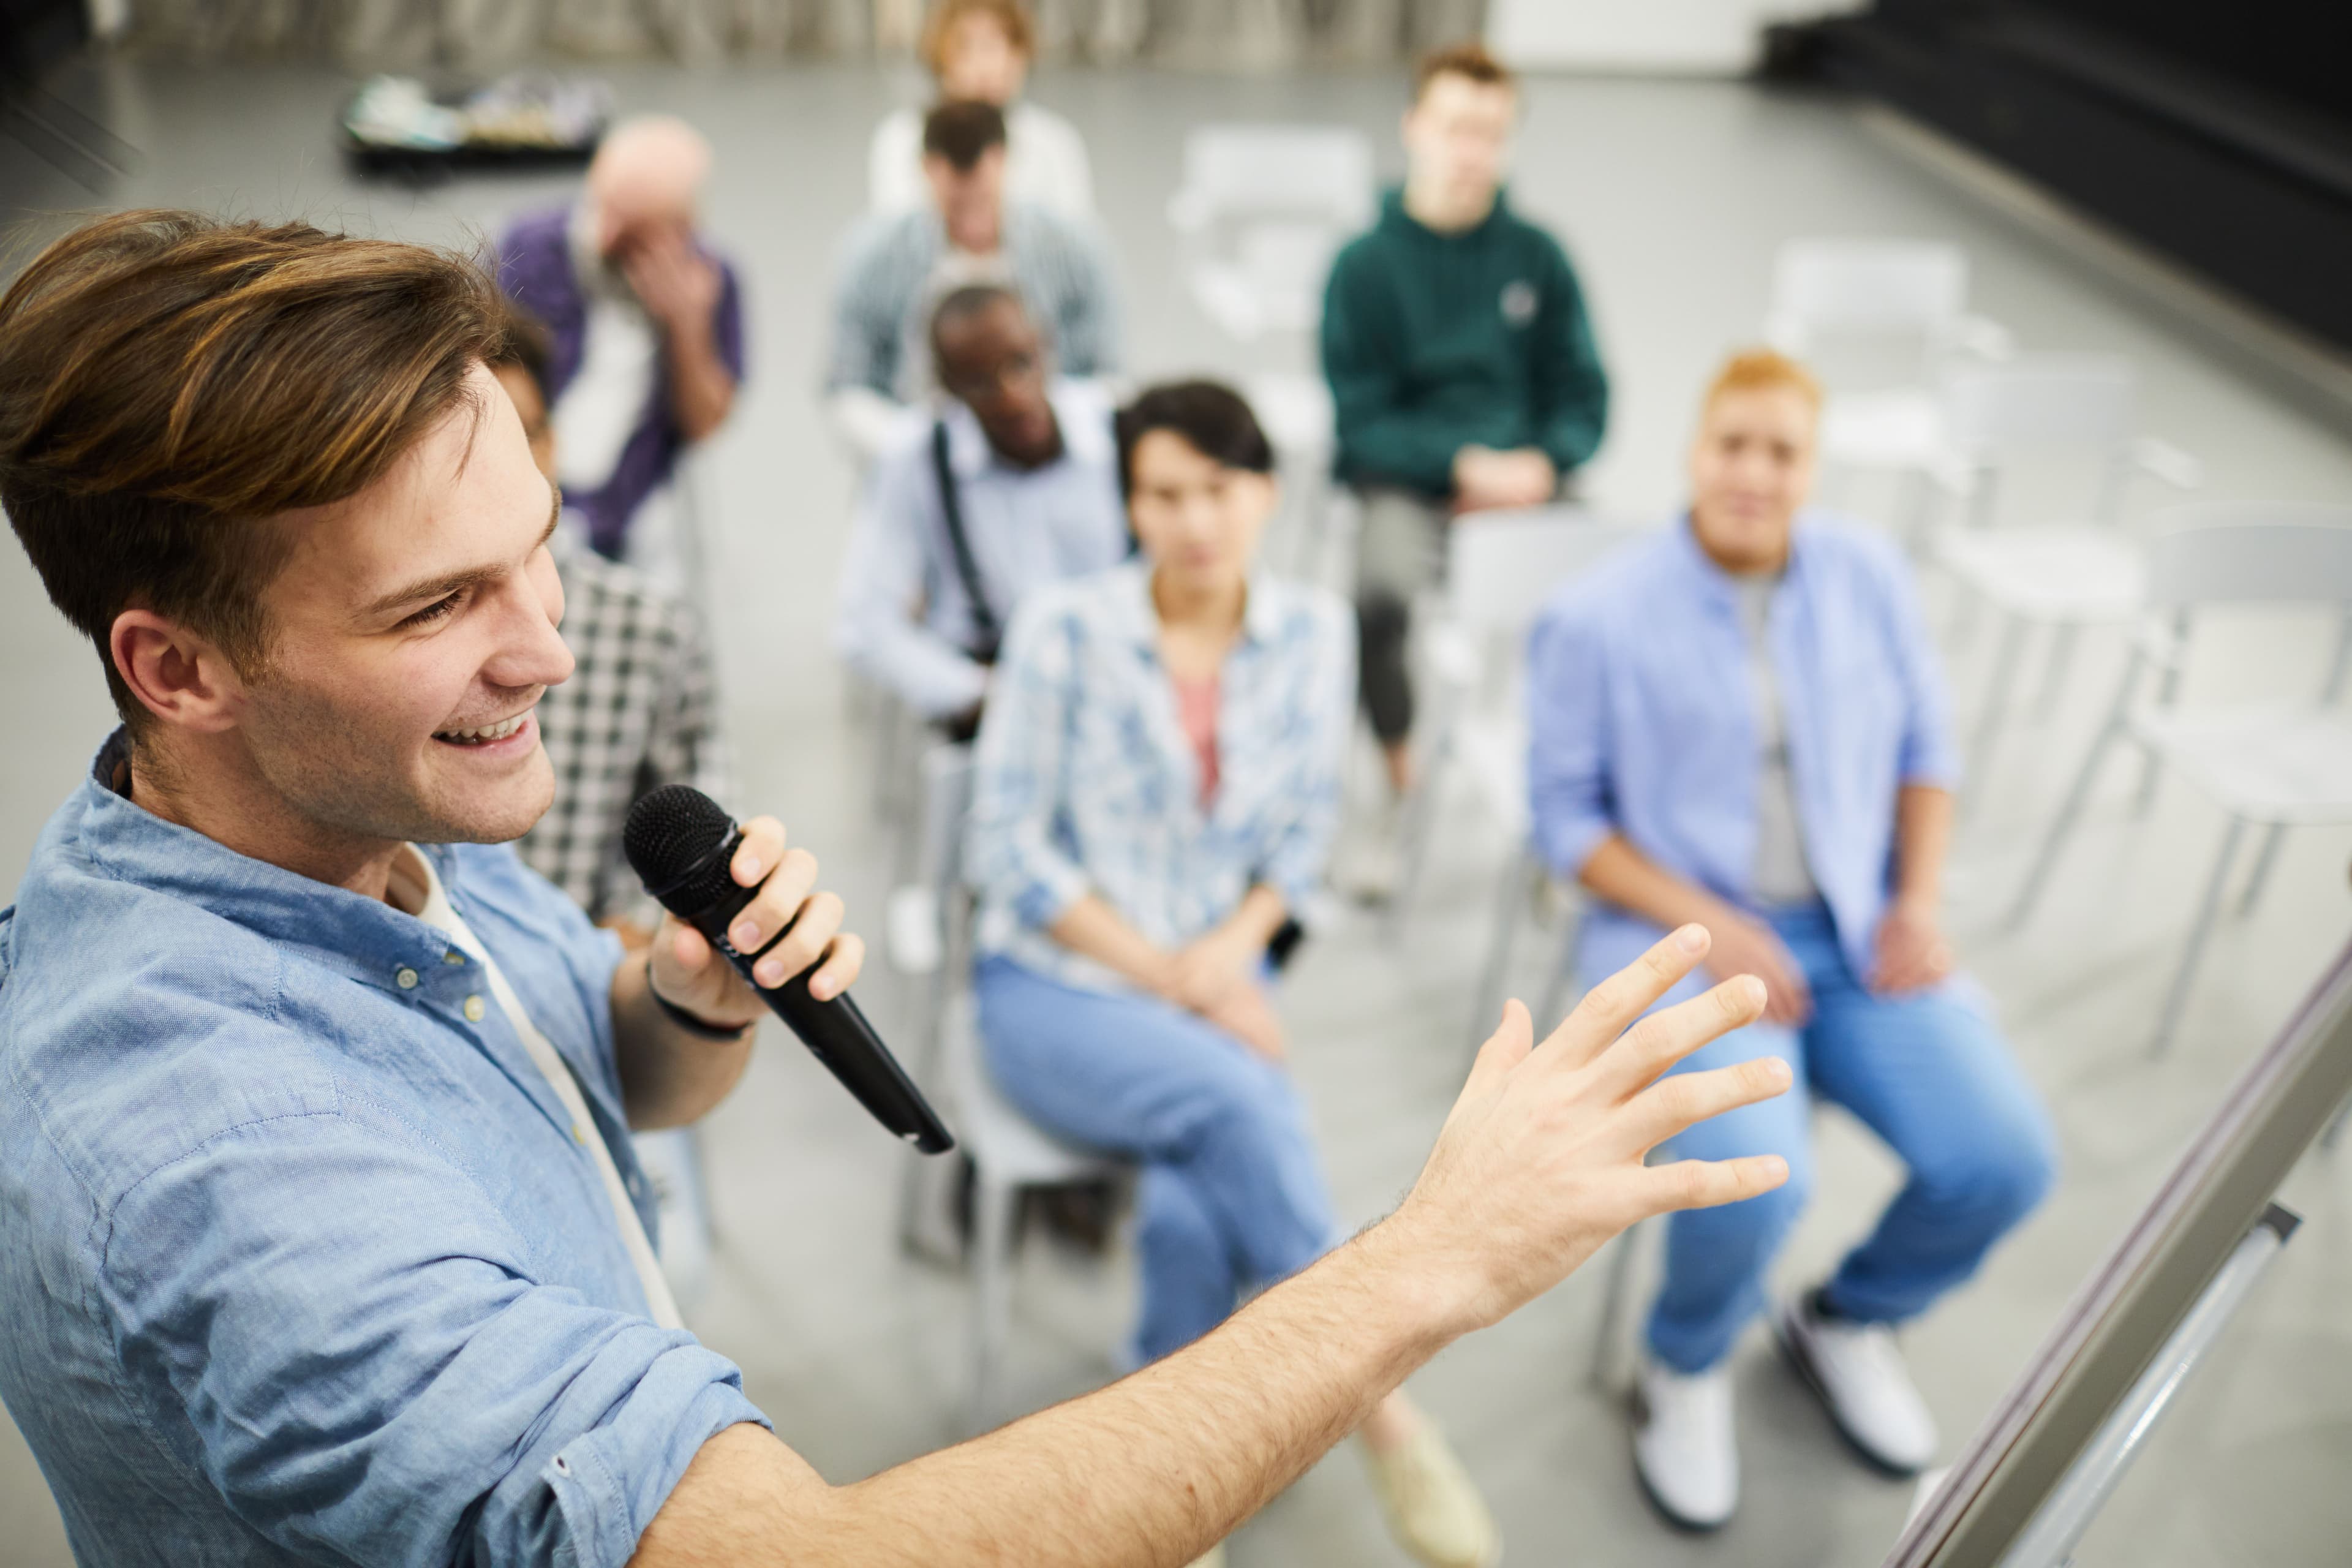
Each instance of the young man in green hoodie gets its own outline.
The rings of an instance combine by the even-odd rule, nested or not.
[[[1320,349],[1337,407],[1338,471],[1364,501],[1356,588],[1363,700],[1398,795],[1411,787],[1412,696],[1404,659],[1410,603],[1442,570],[1446,524],[1464,512],[1549,501],[1600,445],[1606,422],[1607,386],[1575,274],[1557,240],[1508,207],[1502,189],[1520,108],[1515,77],[1475,42],[1440,50],[1423,60],[1402,130],[1409,173],[1402,189],[1387,194],[1378,223],[1338,255],[1327,289]]]

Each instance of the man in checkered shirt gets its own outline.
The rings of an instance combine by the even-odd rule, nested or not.
[[[719,723],[709,647],[693,610],[635,571],[604,560],[579,541],[576,529],[560,528],[551,541],[566,599],[562,634],[577,662],[572,678],[548,689],[537,710],[544,745],[557,778],[553,805],[517,846],[523,859],[572,898],[594,921],[620,927],[625,939],[649,932],[658,917],[620,854],[622,826],[629,805],[651,788],[683,781],[722,799],[729,793],[727,754]],[[545,340],[536,325],[517,315],[492,370],[515,403],[540,468],[554,480],[554,433],[544,392]]]

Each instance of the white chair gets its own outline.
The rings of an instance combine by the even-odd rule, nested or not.
[[[971,1368],[967,1419],[971,1432],[987,1430],[998,1415],[1014,1281],[1014,1226],[1021,1192],[1031,1186],[1061,1184],[1109,1175],[1124,1168],[1121,1161],[1055,1139],[1036,1127],[998,1093],[982,1061],[970,992],[961,988],[948,1005],[941,1036],[942,1079],[961,1146],[973,1172],[971,1257],[972,1272]]]
[[[1291,575],[1303,582],[1321,582],[1334,498],[1330,474],[1336,444],[1335,410],[1328,385],[1319,374],[1262,371],[1239,377],[1240,385],[1275,451],[1285,491],[1283,512],[1291,532],[1287,567]]]
[[[1456,760],[1468,765],[1473,782],[1488,810],[1515,842],[1526,837],[1525,721],[1520,693],[1525,661],[1518,643],[1549,595],[1561,582],[1632,536],[1626,526],[1565,505],[1468,514],[1448,525],[1445,593],[1442,612],[1425,622],[1425,661],[1431,675],[1428,707],[1435,716],[1419,781],[1406,803],[1402,823],[1399,871],[1387,921],[1391,936],[1400,932],[1420,880],[1448,770]]]
[[[1238,341],[1250,342],[1270,333],[1310,331],[1319,321],[1322,293],[1332,257],[1343,241],[1370,224],[1375,186],[1372,147],[1362,134],[1339,126],[1219,124],[1198,127],[1185,139],[1183,184],[1168,206],[1169,217],[1186,245],[1190,287],[1202,309],[1221,329]]]
[[[1969,748],[1972,771],[1983,775],[2011,701],[2026,641],[2037,627],[2052,632],[2042,706],[2055,703],[2076,637],[2084,627],[2127,624],[2138,616],[2147,591],[2145,552],[2117,524],[2127,484],[2142,474],[2184,489],[2201,482],[2201,466],[2176,447],[2138,434],[2137,381],[2128,361],[2108,355],[2048,354],[1951,372],[1944,384],[1944,421],[1951,455],[1939,477],[1966,501],[1965,520],[1939,534],[1935,558],[1967,594],[2004,620]],[[1991,526],[2003,468],[2031,458],[2053,457],[2088,464],[2096,473],[2096,490],[2085,521],[2000,528]]]
[[[2229,821],[2149,1047],[2162,1055],[2173,1038],[2246,827],[2260,824],[2269,832],[2242,899],[2241,912],[2252,910],[2288,826],[2352,823],[2352,716],[2340,704],[2352,671],[2352,508],[2245,504],[2179,510],[2170,515],[2180,527],[2154,540],[2149,559],[2149,623],[2140,633],[2107,716],[2049,829],[2007,920],[2013,930],[2030,916],[2086,803],[2099,768],[2116,743],[2127,740],[2200,786],[2223,807]],[[2183,710],[2171,703],[2186,658],[2193,613],[2210,605],[2326,606],[2340,617],[2336,649],[2317,702]],[[2142,703],[2139,689],[2150,670],[2163,678],[2155,703]]]
[[[971,747],[944,742],[932,748],[922,763],[925,868],[936,930],[930,933],[929,988],[913,1055],[918,1080],[940,1083],[961,1153],[972,1171],[972,1230],[969,1256],[972,1273],[971,1369],[966,1416],[972,1431],[984,1430],[997,1413],[1013,1289],[1013,1226],[1023,1189],[1091,1179],[1123,1168],[1117,1159],[1064,1143],[1034,1127],[995,1089],[982,1060],[969,984],[971,901],[961,871],[975,772]],[[901,1239],[918,1250],[924,1194],[938,1185],[931,1176],[948,1166],[911,1152],[901,1193]]]
[[[1938,369],[1958,355],[1999,360],[2011,353],[2011,337],[2000,324],[1967,310],[1968,267],[1966,254],[1954,244],[1923,240],[1807,238],[1784,243],[1776,256],[1765,335],[1773,345],[1796,357],[1812,359],[1841,340],[1901,343],[1917,353],[1916,380],[1907,384],[1831,395],[1822,416],[1821,458],[1832,470],[1893,470],[1923,479],[1946,453],[1941,410],[1932,383]]]

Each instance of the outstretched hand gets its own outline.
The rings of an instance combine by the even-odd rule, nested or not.
[[[1648,1152],[1700,1120],[1779,1095],[1792,1082],[1789,1064],[1769,1057],[1715,1070],[1664,1077],[1677,1062],[1724,1033],[1754,1021],[1766,1008],[1765,984],[1751,975],[1738,976],[1675,1006],[1642,1016],[1707,955],[1706,929],[1692,924],[1670,934],[1636,963],[1589,991],[1566,1020],[1538,1046],[1525,1006],[1509,1002],[1499,1028],[1485,1046],[1420,1177],[1389,1226],[1410,1248],[1424,1277],[1454,1289],[1458,1331],[1488,1325],[1558,1283],[1619,1231],[1656,1214],[1739,1201],[1772,1190],[1787,1179],[1786,1163],[1777,1156],[1646,1165]]]

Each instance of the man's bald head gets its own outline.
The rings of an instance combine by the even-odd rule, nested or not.
[[[595,216],[598,251],[608,256],[622,248],[634,232],[652,228],[690,228],[699,192],[709,174],[713,154],[707,140],[685,121],[671,116],[646,116],[629,119],[614,127],[603,140],[586,174],[587,195]]]

